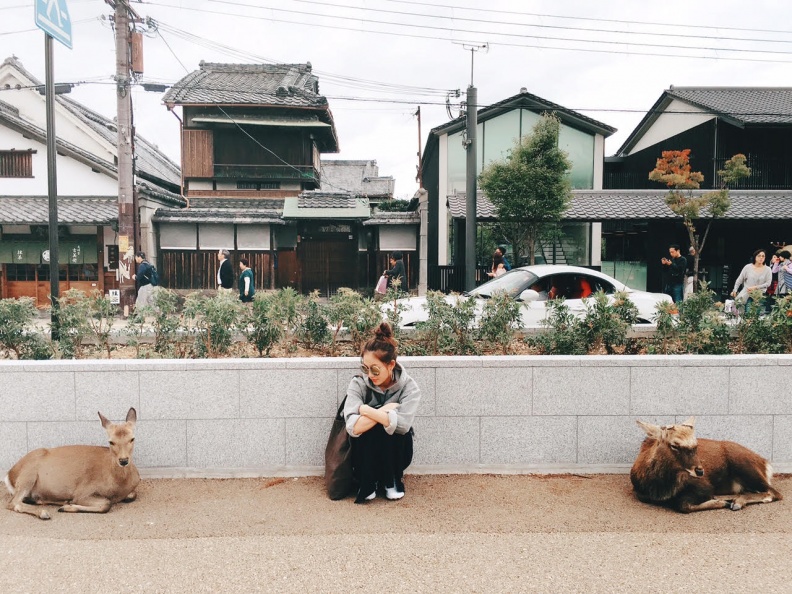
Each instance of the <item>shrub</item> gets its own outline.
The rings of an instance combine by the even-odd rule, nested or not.
[[[5,357],[9,357],[12,352],[17,359],[49,359],[52,355],[52,351],[47,342],[36,330],[33,323],[37,312],[34,299],[27,297],[16,299],[8,299],[0,300],[0,352]]]
[[[583,336],[588,349],[604,347],[609,355],[625,347],[627,343],[627,334],[632,325],[637,321],[639,312],[637,308],[628,298],[625,292],[614,292],[612,303],[608,296],[603,291],[599,291],[590,298],[585,299],[586,313],[582,326]]]
[[[71,289],[58,298],[58,312],[57,316],[59,326],[58,347],[62,357],[69,358],[81,358],[84,348],[83,344],[86,338],[92,334],[92,329],[89,323],[91,315],[91,306],[83,291]]]
[[[233,293],[221,292],[214,297],[208,298],[199,294],[192,294],[185,301],[184,312],[185,318],[192,323],[191,331],[196,334],[195,347],[196,355],[201,356],[216,357],[222,354],[227,354],[232,344],[235,331],[240,325],[243,309],[243,305]]]
[[[785,351],[785,344],[771,316],[765,316],[764,297],[760,290],[750,291],[750,303],[746,303],[744,311],[737,324],[737,348],[744,353],[781,353]]]
[[[581,355],[587,353],[587,345],[584,334],[583,322],[578,317],[571,313],[563,298],[546,301],[547,317],[542,322],[548,330],[536,336],[526,338],[526,342],[545,354],[566,355]]]
[[[776,300],[775,305],[771,312],[770,317],[772,323],[777,333],[777,339],[784,344],[784,349],[787,353],[792,352],[792,293],[787,295]]]
[[[271,350],[283,337],[285,330],[285,325],[276,317],[278,298],[278,293],[257,293],[250,309],[243,317],[243,323],[247,340],[257,349],[259,356],[268,356]]]
[[[500,347],[502,353],[507,354],[516,332],[523,327],[521,314],[522,304],[504,292],[497,292],[485,303],[479,325],[479,337],[488,343]]]
[[[95,290],[87,297],[87,301],[89,316],[87,320],[90,329],[99,346],[105,350],[109,359],[111,356],[111,348],[110,339],[113,322],[118,312],[118,306],[110,302],[109,298],[105,297],[101,292]]]
[[[141,352],[142,338],[145,333],[146,327],[146,308],[138,308],[137,306],[127,319],[127,324],[123,331],[124,335],[127,337],[126,344],[135,348],[136,358],[141,358]]]
[[[473,354],[478,352],[472,336],[472,325],[475,319],[475,299],[461,299],[459,295],[453,293],[449,298],[452,302],[448,301],[442,292],[429,291],[427,295],[427,300],[424,306],[429,315],[427,321],[420,322],[415,326],[418,333],[418,339],[423,342],[427,351],[432,354],[444,353],[457,354]]]
[[[330,339],[330,332],[328,324],[328,320],[318,300],[319,296],[318,291],[314,291],[308,298],[303,301],[300,307],[300,320],[296,329],[296,335],[298,339],[305,344],[307,348],[314,348],[318,346],[326,344]]]
[[[144,308],[143,315],[153,314],[152,326],[154,333],[154,350],[164,356],[178,358],[184,357],[186,353],[186,341],[179,335],[183,326],[181,314],[179,308],[179,296],[173,291],[160,287],[152,295],[153,309]]]

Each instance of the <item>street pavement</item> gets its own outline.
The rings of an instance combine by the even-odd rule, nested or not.
[[[400,502],[377,499],[364,505],[326,499],[321,478],[227,479],[149,479],[142,482],[137,502],[116,505],[107,515],[54,513],[50,522],[0,509],[0,591],[5,592],[636,592],[792,592],[792,476],[778,477],[774,485],[789,498],[781,502],[750,506],[740,511],[720,510],[684,515],[637,502],[626,475],[414,475],[406,477],[407,495]]]

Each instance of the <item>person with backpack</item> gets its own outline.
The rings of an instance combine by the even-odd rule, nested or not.
[[[151,263],[146,260],[146,256],[143,251],[139,251],[135,256],[135,260],[137,264],[137,272],[132,277],[135,282],[137,294],[135,305],[136,308],[140,308],[154,305],[152,299],[155,287],[159,285],[158,275],[156,269]]]

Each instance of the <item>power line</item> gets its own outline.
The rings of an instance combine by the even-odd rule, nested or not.
[[[33,32],[42,31],[39,27],[29,28],[31,29],[18,30],[14,31],[0,32],[0,36],[11,35],[25,33]],[[93,21],[97,21],[99,19],[96,17],[89,17],[91,18],[79,19],[71,22],[73,25],[82,24]]]
[[[456,16],[437,15],[391,10],[361,6],[352,6],[316,0],[294,0],[292,1],[320,6],[381,13],[468,22],[548,29],[555,29],[588,32],[631,35],[690,38],[699,39],[715,39],[721,41],[735,41],[792,44],[792,40],[764,39],[685,34],[669,32],[648,32],[579,27],[530,23],[519,23],[511,21],[501,21],[485,19],[479,19]]]
[[[432,8],[445,8],[453,10],[462,10],[480,12],[549,18],[560,19],[638,25],[657,26],[678,28],[695,29],[722,30],[792,34],[791,30],[782,30],[734,27],[715,25],[698,25],[671,23],[662,23],[646,21],[627,20],[572,16],[502,10],[490,8],[479,8],[433,3]],[[411,0],[383,0],[387,2],[412,5],[426,6],[426,2]]]
[[[494,36],[538,39],[548,41],[560,41],[593,44],[618,45],[630,45],[653,48],[716,51],[747,53],[774,54],[790,55],[792,52],[773,50],[760,50],[741,48],[708,47],[650,43],[634,41],[600,40],[582,39],[541,35],[467,29],[410,23],[401,23],[356,17],[354,20],[366,23],[438,31],[468,33],[481,36]],[[283,13],[343,20],[349,20],[347,16],[324,14],[318,15],[312,12],[266,6],[259,6],[247,4],[231,0],[209,0],[209,2]],[[426,15],[417,15],[413,13],[413,17]]]
[[[490,46],[499,46],[538,49],[549,51],[566,51],[609,54],[614,55],[659,57],[664,58],[680,58],[710,60],[751,62],[783,64],[792,63],[792,60],[776,60],[765,58],[745,58],[735,57],[643,52],[634,52],[604,49],[550,46],[534,44],[521,44],[496,41],[498,42],[490,42]],[[283,19],[265,16],[245,15],[205,9],[190,8],[189,11],[250,19],[255,19],[281,23],[335,30],[343,30],[358,33],[366,33],[416,39],[422,39],[434,41],[459,42],[459,39],[438,37],[437,35],[423,35],[385,31],[367,30],[339,25],[328,25]],[[147,4],[180,10],[185,7],[165,4],[158,2],[148,2]],[[622,45],[630,45],[628,42]]]

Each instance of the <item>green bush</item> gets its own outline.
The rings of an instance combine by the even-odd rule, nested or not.
[[[318,291],[314,291],[307,299],[304,299],[300,307],[300,320],[296,329],[296,335],[299,341],[303,343],[308,348],[314,348],[325,344],[330,341],[329,321],[318,300],[319,296]]]
[[[541,322],[548,330],[538,335],[526,338],[526,342],[544,354],[561,355],[582,355],[587,353],[587,344],[582,320],[571,313],[563,298],[546,301],[546,307],[547,317]]]
[[[71,289],[58,298],[58,311],[57,316],[59,327],[58,346],[61,356],[65,358],[81,358],[84,351],[84,342],[93,333],[89,321],[92,313],[90,304],[83,291]]]
[[[38,332],[34,326],[34,320],[37,314],[37,310],[33,298],[23,297],[18,299],[8,299],[0,300],[0,353],[7,358],[13,353],[16,359],[49,359],[52,355],[52,350],[45,339]]]
[[[473,339],[473,323],[475,319],[475,310],[476,304],[474,299],[464,299],[454,293],[450,297],[451,302],[447,301],[445,296],[442,292],[429,291],[427,295],[427,300],[424,306],[428,313],[428,319],[423,322],[419,322],[416,326],[418,340],[422,341],[427,351],[432,354],[444,353],[449,354],[478,354],[478,349]]]
[[[212,358],[228,353],[233,341],[235,332],[240,326],[243,310],[243,305],[233,293],[221,292],[214,297],[208,298],[199,294],[192,294],[186,299],[184,307],[184,315],[191,325],[189,329],[196,337],[194,345],[196,355],[200,357],[206,356]]]
[[[278,293],[257,293],[248,312],[243,317],[243,323],[246,338],[257,349],[259,356],[269,356],[271,350],[281,339],[285,332],[285,326],[276,316],[279,297]]]
[[[187,344],[182,332],[183,324],[182,316],[179,305],[180,301],[179,297],[174,291],[160,287],[152,294],[153,307],[149,308],[143,308],[141,312],[146,316],[152,315],[152,326],[154,333],[154,350],[165,357],[182,358],[186,356]]]
[[[639,313],[637,308],[629,299],[625,292],[615,292],[612,301],[603,291],[599,291],[591,297],[584,300],[586,311],[582,326],[584,340],[589,350],[604,347],[607,353],[612,354],[627,345],[627,335],[632,325],[637,322]]]
[[[500,348],[503,354],[507,354],[510,346],[514,340],[516,332],[523,327],[521,312],[523,305],[504,292],[496,292],[485,303],[479,325],[479,337],[486,342]]]

